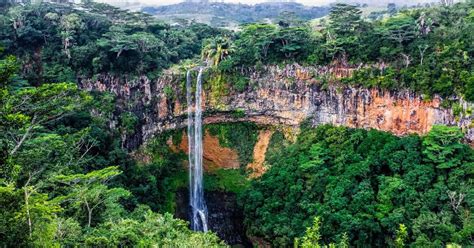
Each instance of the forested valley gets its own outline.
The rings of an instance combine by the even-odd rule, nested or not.
[[[469,0],[397,8],[389,4],[387,10],[369,13],[361,12],[360,5],[332,4],[326,16],[311,21],[286,12],[273,22],[242,23],[236,30],[215,27],[191,21],[175,24],[166,23],[148,14],[120,9],[107,4],[84,0],[81,4],[48,2],[21,4],[13,3],[0,5],[0,247],[380,247],[472,247],[474,243],[474,112],[474,2]],[[203,194],[206,201],[209,230],[192,230],[188,198],[194,177],[188,169],[199,164],[203,170]],[[387,115],[347,116],[344,109],[356,109],[360,113],[370,112],[371,101],[389,98],[394,101],[378,104]],[[396,119],[397,124],[381,125],[407,103],[403,114],[408,120]],[[327,97],[328,104],[337,100],[333,111],[317,109]],[[202,138],[196,123],[202,104]],[[344,101],[349,92],[364,92],[350,95],[362,101]],[[194,158],[190,155],[194,146],[204,148]],[[303,116],[291,113],[310,105]],[[311,104],[298,99],[311,94]]]

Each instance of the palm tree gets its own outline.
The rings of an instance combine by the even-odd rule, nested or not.
[[[202,51],[202,59],[205,60],[209,64],[216,66],[234,51],[230,38],[226,37],[224,37],[218,36],[220,37],[216,37],[208,39],[205,43],[205,45]]]

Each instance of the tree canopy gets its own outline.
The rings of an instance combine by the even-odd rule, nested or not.
[[[417,247],[439,247],[449,243],[455,243],[470,246],[473,234],[471,213],[473,208],[472,189],[472,169],[474,165],[474,150],[461,143],[461,132],[457,127],[434,126],[431,132],[424,137],[410,136],[400,138],[381,131],[353,129],[342,127],[320,126],[315,129],[309,128],[304,129],[294,144],[288,146],[281,151],[267,155],[270,168],[260,179],[254,181],[249,189],[241,198],[245,214],[245,222],[251,235],[261,236],[276,246],[290,246],[294,238],[302,236],[307,226],[306,236],[298,241],[301,247],[311,247],[307,244],[324,244],[344,242],[348,238],[349,244],[357,246],[393,246],[402,244]],[[317,218],[313,224],[313,216]]]

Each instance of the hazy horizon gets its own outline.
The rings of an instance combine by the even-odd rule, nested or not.
[[[301,3],[306,5],[317,6],[326,5],[337,2],[364,3],[381,6],[385,5],[389,3],[395,3],[401,5],[407,4],[411,5],[419,3],[436,2],[438,1],[434,0],[417,0],[413,1],[405,0],[379,0],[375,1],[371,0],[359,0],[361,1],[353,0],[296,0],[295,2]],[[104,2],[109,3],[115,5],[133,4],[154,5],[166,5],[179,3],[185,0],[96,0],[99,2]],[[264,0],[224,0],[224,2],[229,3],[235,3],[254,4],[261,3],[269,1]]]

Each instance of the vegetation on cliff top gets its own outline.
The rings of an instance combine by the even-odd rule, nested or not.
[[[145,74],[154,77],[162,70],[183,59],[191,58],[200,53],[202,39],[222,33],[206,25],[193,23],[182,27],[174,27],[157,20],[151,16],[143,13],[124,11],[106,4],[90,2],[82,5],[67,5],[43,3],[21,6],[17,5],[6,9],[0,9],[0,43],[9,53],[18,57],[22,64],[22,73],[25,78],[37,84],[44,82],[76,81],[77,77],[89,78],[98,73],[115,73],[137,75]]]
[[[439,94],[446,97],[458,94],[468,100],[474,100],[473,52],[474,14],[472,1],[455,3],[450,6],[435,5],[410,9],[389,8],[387,18],[373,20],[364,18],[358,7],[344,4],[334,5],[328,18],[322,19],[317,26],[300,20],[292,15],[283,16],[277,24],[246,24],[237,32],[226,31],[195,23],[172,26],[163,23],[146,14],[123,11],[105,4],[89,3],[78,6],[48,4],[15,6],[1,10],[0,25],[0,42],[9,52],[18,57],[22,65],[22,76],[36,84],[44,82],[74,81],[79,77],[91,78],[98,73],[125,73],[131,75],[147,75],[154,78],[164,69],[184,59],[198,58],[201,53],[204,59],[211,60],[220,72],[215,83],[231,81],[241,89],[246,87],[246,80],[239,76],[233,76],[246,67],[297,62],[306,65],[329,65],[351,70],[356,69],[352,76],[344,81],[350,84],[391,89],[409,88],[427,95]]]
[[[474,71],[472,58],[474,57],[474,9],[472,0],[465,3],[458,3],[451,6],[438,6],[391,12],[391,17],[382,20],[370,21],[363,18],[359,9],[355,6],[337,3],[332,9],[328,19],[316,27],[290,18],[278,25],[268,24],[251,24],[243,26],[241,31],[230,37],[214,37],[204,42],[203,51],[205,58],[215,62],[219,57],[218,69],[224,73],[239,73],[244,67],[255,66],[258,71],[259,66],[266,64],[279,64],[296,62],[307,65],[328,65],[345,70],[349,73],[353,73],[351,77],[342,81],[355,85],[393,89],[408,88],[427,95],[439,94],[444,97],[458,95],[474,102]]]
[[[147,7],[143,8],[144,12],[152,14],[157,18],[170,23],[188,23],[193,21],[197,21],[202,23],[206,23],[214,27],[235,27],[243,23],[250,23],[264,21],[268,19],[276,23],[282,19],[286,15],[294,15],[304,20],[309,20],[321,17],[325,15],[329,12],[329,7],[310,6],[305,6],[301,4],[293,2],[285,3],[262,3],[253,5],[241,4],[212,2],[208,3],[181,2],[177,4],[155,7]]]

